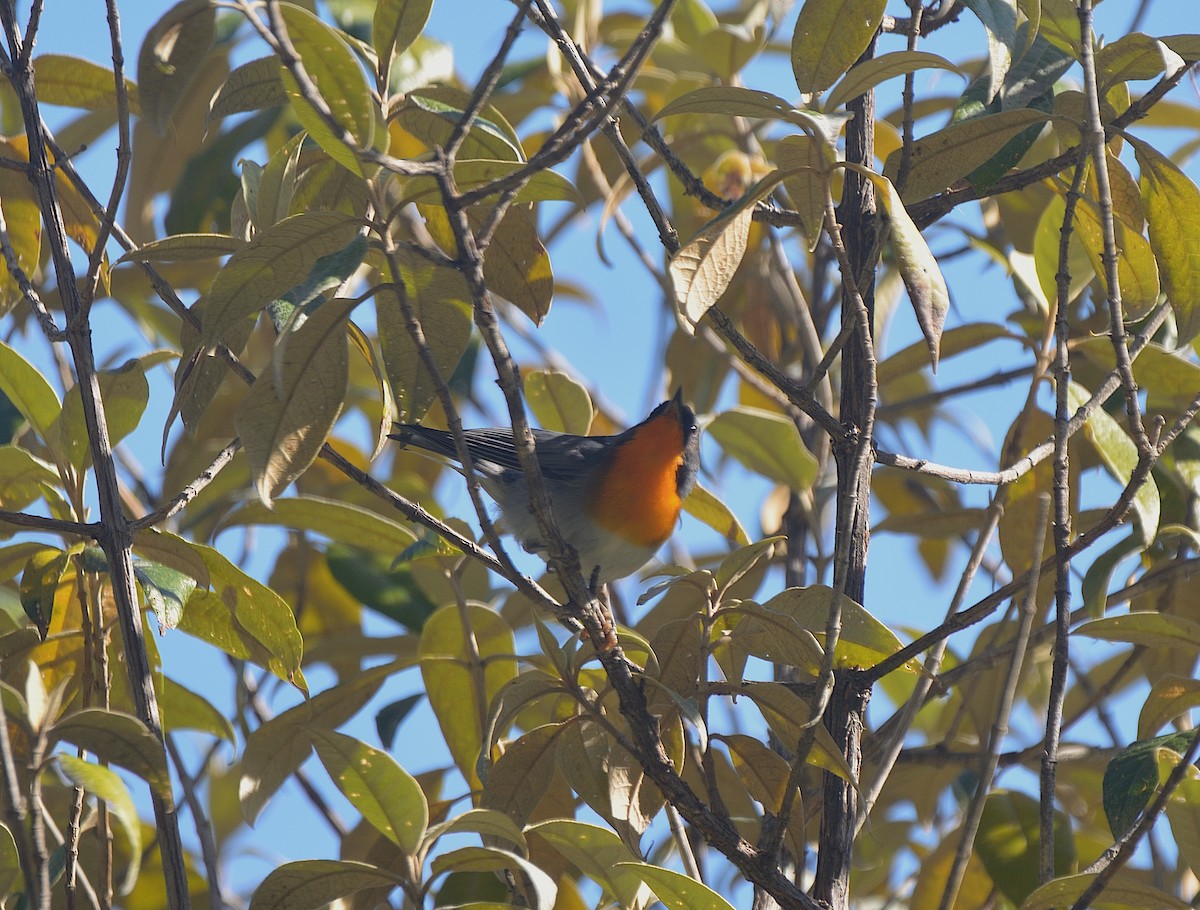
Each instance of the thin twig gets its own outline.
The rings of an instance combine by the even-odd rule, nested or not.
[[[1069,254],[1075,215],[1085,170],[1082,160],[1077,166],[1066,200],[1060,231],[1056,277],[1056,297],[1054,319],[1055,345],[1054,376],[1055,385],[1054,454],[1052,465],[1052,484],[1054,519],[1053,537],[1055,554],[1063,554],[1069,545],[1071,534],[1071,514],[1068,445],[1070,366],[1070,323],[1069,312],[1071,279]],[[1062,556],[1055,564],[1055,616],[1056,626],[1040,776],[1040,880],[1043,884],[1053,878],[1055,865],[1053,836],[1056,769],[1069,664],[1070,602],[1070,559]],[[1043,555],[1039,552],[1032,557],[1036,562]]]
[[[1117,370],[1125,393],[1125,405],[1130,434],[1140,454],[1148,452],[1152,446],[1144,428],[1125,330],[1118,266],[1118,254],[1107,154],[1107,140],[1100,110],[1092,27],[1092,0],[1080,0],[1078,10],[1081,36],[1080,59],[1083,71],[1086,108],[1084,137],[1095,176],[1103,241],[1102,260],[1107,297],[1110,337],[1115,353]]]
[[[1029,578],[1021,610],[1019,626],[1013,644],[1013,657],[1006,676],[994,723],[990,733],[987,751],[979,772],[979,779],[964,818],[959,843],[938,910],[949,910],[955,903],[972,851],[987,796],[990,792],[997,767],[1001,747],[1008,732],[1008,721],[1015,698],[1027,649],[1032,624],[1037,612],[1037,589],[1040,576],[1037,568],[1044,545],[1050,509],[1049,497],[1044,494],[1039,497],[1031,560],[1035,567]]]
[[[144,638],[131,553],[132,534],[121,506],[121,494],[95,364],[86,308],[80,296],[69,251],[62,211],[42,129],[32,68],[29,64],[32,40],[20,36],[13,5],[0,2],[0,12],[13,65],[12,85],[19,101],[29,145],[30,174],[45,227],[45,240],[51,257],[66,316],[67,338],[71,350],[91,455],[102,527],[101,542],[108,560],[114,598],[124,643],[130,684],[137,714],[161,743],[162,727]],[[190,905],[187,889],[186,863],[174,806],[151,789],[168,905],[173,910],[183,910]]]

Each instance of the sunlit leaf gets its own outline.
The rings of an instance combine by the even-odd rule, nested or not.
[[[815,480],[817,469],[816,460],[804,445],[794,421],[783,415],[754,408],[739,406],[717,415],[708,426],[707,432],[726,452],[748,468],[795,490],[807,490]]]
[[[365,889],[400,886],[402,879],[393,872],[364,863],[345,860],[305,860],[283,864],[271,871],[254,892],[250,902],[250,910],[315,910]]]
[[[269,799],[309,756],[312,751],[311,726],[318,726],[331,730],[341,725],[365,706],[395,668],[384,666],[371,669],[344,683],[327,690],[265,722],[248,737],[240,770],[239,795],[243,816],[248,824],[253,824]]]
[[[717,893],[704,884],[679,872],[647,863],[619,863],[615,868],[635,874],[645,882],[668,910],[733,910],[732,905]]]
[[[1087,437],[1095,447],[1101,459],[1115,479],[1124,484],[1128,483],[1138,461],[1137,446],[1117,421],[1102,408],[1096,408],[1090,414],[1084,427]],[[1150,544],[1157,537],[1161,507],[1158,486],[1152,475],[1148,475],[1145,481],[1135,493],[1132,506],[1142,544]],[[1068,397],[1072,410],[1078,410],[1090,397],[1090,393],[1073,382],[1068,389]]]
[[[368,149],[379,143],[386,144],[386,131],[378,105],[372,98],[364,72],[356,56],[339,32],[305,9],[291,4],[284,4],[279,8],[289,36],[308,76],[341,129],[347,133],[355,148],[349,147],[327,124],[303,95],[295,78],[286,68],[281,70],[283,85],[297,119],[327,154],[354,173],[364,174],[356,149]]]
[[[93,753],[105,761],[120,765],[149,783],[164,800],[171,801],[171,784],[164,745],[138,718],[114,710],[97,708],[84,708],[66,715],[56,722],[48,732],[52,741],[65,741]]]
[[[480,715],[480,706],[488,704],[504,684],[516,675],[515,647],[511,628],[499,614],[481,605],[471,604],[466,611],[479,659],[487,661],[484,667],[473,670],[470,664],[472,658],[464,642],[463,614],[457,605],[447,605],[430,616],[423,627],[420,648],[420,667],[430,704],[437,718],[447,745],[459,769],[473,788],[481,786],[476,771],[476,761],[482,744],[483,728],[486,718]]]
[[[834,0],[834,2],[806,3],[802,6],[792,38],[790,56],[797,85],[802,93],[816,93],[828,88],[851,67],[867,47],[882,21],[886,0]]]
[[[577,435],[587,435],[592,423],[594,411],[587,389],[567,373],[553,370],[538,370],[525,373],[523,378],[526,401],[530,409],[542,427],[548,430],[570,433]]]
[[[339,789],[367,821],[410,855],[415,854],[424,836],[428,822],[428,805],[418,783],[389,755],[349,736],[313,726],[309,730],[317,755]]]

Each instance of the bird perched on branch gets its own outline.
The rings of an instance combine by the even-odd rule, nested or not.
[[[595,586],[628,576],[645,564],[674,531],[684,499],[695,486],[699,462],[699,431],[695,414],[677,391],[673,398],[657,406],[644,421],[617,435],[587,437],[534,428],[536,454],[553,513],[563,537],[578,553],[583,574]],[[508,529],[526,550],[546,557],[546,546],[530,505],[528,489],[510,428],[464,429],[466,447],[484,490],[496,501]],[[453,434],[413,424],[396,424],[392,440],[458,461]]]

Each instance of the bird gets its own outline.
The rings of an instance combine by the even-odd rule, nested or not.
[[[555,518],[564,540],[576,550],[584,576],[594,589],[630,575],[645,565],[676,528],[684,500],[695,486],[699,467],[699,429],[696,416],[678,390],[672,398],[655,407],[645,420],[616,435],[582,436],[535,428],[536,455]],[[527,551],[547,559],[547,549],[529,502],[529,492],[509,427],[465,429],[462,434],[482,487],[499,506],[506,528]],[[405,422],[394,424],[390,439],[444,457],[462,474],[452,433]]]

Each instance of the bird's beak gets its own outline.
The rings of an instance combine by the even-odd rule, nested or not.
[[[674,395],[670,400],[671,406],[676,410],[678,410],[685,405],[682,392],[682,387],[678,386]]]

